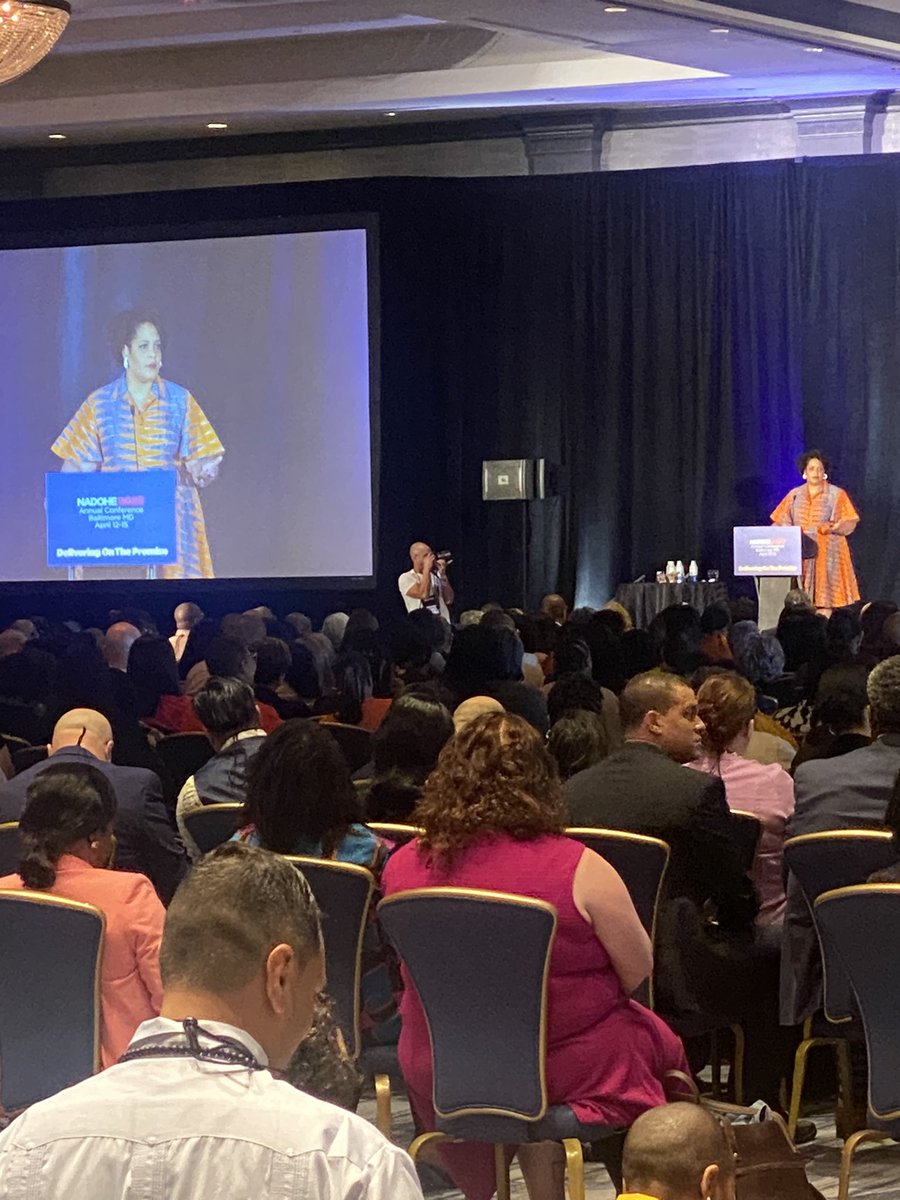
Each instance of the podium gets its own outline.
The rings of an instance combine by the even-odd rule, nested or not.
[[[144,471],[48,473],[45,477],[45,503],[48,565],[53,568],[66,568],[69,579],[81,579],[84,567],[140,566],[146,569],[148,578],[155,579],[157,566],[177,562],[177,523],[176,516],[177,472],[173,470],[148,470]]]
[[[797,526],[770,526],[734,527],[733,534],[734,560],[734,575],[740,577],[752,576],[755,580],[758,600],[758,626],[760,630],[775,628],[788,591],[797,585],[798,578],[802,578],[802,530]]]

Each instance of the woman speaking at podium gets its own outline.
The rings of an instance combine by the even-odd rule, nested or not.
[[[770,519],[777,525],[796,525],[803,530],[803,570],[802,585],[817,609],[827,615],[832,609],[852,603],[860,598],[847,538],[854,532],[859,522],[859,515],[846,492],[828,481],[829,461],[820,450],[810,450],[801,455],[797,465],[805,483],[788,493],[772,513]]]
[[[176,510],[178,560],[160,568],[160,577],[180,579],[214,576],[214,572],[198,489],[215,479],[225,449],[196,400],[187,389],[160,377],[162,361],[160,322],[144,311],[129,310],[116,319],[113,344],[117,358],[120,353],[123,371],[116,379],[90,394],[50,448],[63,461],[62,472],[104,472],[173,469],[177,471]]]

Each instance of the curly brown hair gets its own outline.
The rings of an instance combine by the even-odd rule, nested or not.
[[[424,830],[421,847],[447,859],[488,834],[503,833],[519,840],[531,840],[545,833],[561,833],[566,825],[561,783],[555,763],[546,749],[541,735],[521,717],[505,713],[492,713],[476,718],[445,745],[434,771],[429,777],[413,818]]]

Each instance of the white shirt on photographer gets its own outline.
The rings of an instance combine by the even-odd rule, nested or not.
[[[421,598],[407,596],[409,589],[420,582],[423,578],[422,574],[412,569],[400,575],[398,579],[398,587],[406,605],[407,612],[415,611],[423,606]],[[448,607],[444,599],[441,578],[434,570],[431,574],[433,596],[437,598],[441,617],[450,623],[450,616]]]
[[[247,1200],[357,1200],[423,1200],[412,1161],[361,1117],[311,1097],[263,1070],[204,1062],[190,1057],[151,1057],[118,1064],[24,1111],[0,1136],[0,1200]],[[181,1023],[159,1017],[141,1024],[133,1040],[152,1038],[162,1046],[183,1034]],[[243,1029],[204,1020],[201,1027],[216,1036],[237,1039],[263,1064],[267,1060],[261,1046]]]

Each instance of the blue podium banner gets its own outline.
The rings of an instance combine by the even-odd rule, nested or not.
[[[761,526],[757,527],[735,527],[733,531],[734,563],[734,576],[755,576],[760,577],[775,576],[790,577],[802,575],[801,528],[793,526]]]
[[[151,566],[175,562],[177,558],[176,523],[176,470],[148,470],[144,471],[77,473],[47,473],[46,480],[47,559],[50,567],[96,566],[106,564]]]

